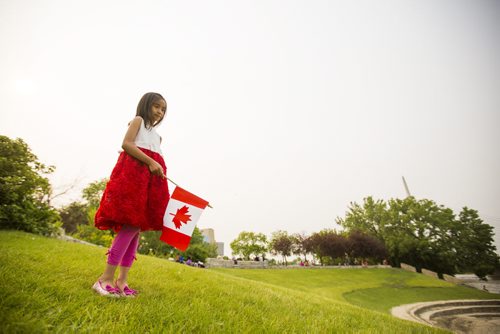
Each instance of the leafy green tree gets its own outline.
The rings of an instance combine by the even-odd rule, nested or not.
[[[204,241],[204,237],[198,227],[195,227],[190,242],[189,247],[184,252],[174,249],[172,253],[174,255],[183,255],[184,258],[191,257],[192,261],[200,261],[205,262],[207,258],[215,258],[217,255],[217,245],[208,243]]]
[[[335,258],[343,258],[347,255],[348,251],[348,243],[346,238],[342,235],[333,230],[328,229],[323,231],[322,237],[323,237],[322,243],[322,247],[324,247],[324,253],[332,260],[332,264]]]
[[[86,200],[89,207],[98,208],[100,204],[101,199],[106,186],[109,180],[108,178],[103,178],[103,179],[90,183],[87,187],[83,189],[82,193],[82,197]]]
[[[105,178],[100,180],[92,182],[85,187],[82,191],[82,196],[85,201],[84,203],[76,201],[60,209],[59,212],[65,231],[70,234],[76,232],[78,226],[84,224],[89,224],[88,216],[90,211],[95,213],[99,206],[102,195],[108,181],[109,179]],[[79,233],[80,236],[87,235],[87,233]],[[92,217],[92,222],[90,225],[94,226]]]
[[[191,244],[182,254],[186,258],[191,257],[192,261],[196,262],[198,261],[205,262],[207,258],[215,258],[217,255],[217,248],[216,244],[211,244],[203,241],[200,243]]]
[[[348,250],[347,239],[343,236],[335,231],[331,229],[324,229],[319,232],[313,233],[309,239],[310,247],[312,248],[312,252],[320,261],[321,265],[333,264],[335,259],[340,258],[344,258]]]
[[[272,233],[271,240],[269,243],[269,249],[273,255],[280,254],[283,258],[285,265],[287,265],[287,256],[291,256],[294,244],[294,238],[285,231],[279,230]]]
[[[98,245],[106,247],[110,247],[112,243],[114,236],[114,232],[110,230],[101,230],[97,229],[94,225],[94,219],[97,208],[90,207],[87,212],[87,218],[88,224],[81,224],[76,227],[76,232],[72,234],[73,237]]]
[[[319,259],[321,265],[324,265],[324,259],[327,253],[326,248],[324,245],[324,240],[323,236],[321,232],[315,232],[307,239],[309,245],[311,249],[311,253],[318,259]]]
[[[358,258],[363,259],[370,258],[378,260],[381,260],[387,257],[387,252],[385,246],[382,241],[375,237],[355,230],[348,235],[347,242],[347,251],[352,258]]]
[[[174,251],[174,247],[171,246],[160,240],[161,231],[145,231],[140,234],[140,239],[138,251],[139,253],[143,254],[157,256],[155,257],[167,258],[171,257]]]
[[[480,218],[477,211],[464,207],[458,216],[456,233],[453,237],[461,242],[455,242],[457,262],[457,269],[461,272],[471,271],[483,279],[487,274],[492,274],[499,265],[499,258],[495,251],[496,249],[493,238],[494,234],[493,227],[484,223]]]
[[[78,202],[73,202],[68,205],[58,210],[61,218],[63,228],[67,234],[70,234],[76,232],[78,226],[84,224],[88,224],[88,205]]]
[[[389,208],[391,219],[388,225],[384,231],[384,237],[392,247],[399,248],[399,258],[391,260],[397,263],[404,262],[414,265],[418,268],[427,268],[438,272],[451,274],[455,273],[455,255],[453,247],[454,241],[450,236],[450,232],[454,227],[455,216],[452,210],[427,199],[417,200],[413,197],[409,197],[402,200],[398,199],[389,201]]]
[[[313,249],[312,248],[310,236],[309,236],[304,233],[296,233],[292,235],[293,245],[292,253],[296,255],[302,255],[304,256],[304,260],[307,260],[307,254],[311,253]]]
[[[259,256],[266,253],[267,249],[267,239],[265,235],[261,233],[248,232],[244,231],[239,234],[237,238],[230,243],[233,254],[238,255],[242,255],[245,259],[249,260],[251,255]]]
[[[363,206],[355,202],[351,202],[350,205],[349,210],[344,219],[340,218],[337,218],[337,223],[342,226],[347,230],[357,230],[377,237],[382,238],[385,226],[388,221],[388,215],[387,204],[382,200],[374,200],[371,196],[364,199]]]
[[[76,230],[72,235],[76,238],[100,245],[110,247],[115,234],[114,231],[108,230],[100,230],[96,228],[94,223],[95,215],[98,209],[102,195],[108,181],[108,179],[102,179],[97,181],[92,182],[82,190],[82,197],[85,199],[86,203],[75,202],[70,204],[71,211],[68,212],[74,215],[72,216],[68,216],[64,224],[76,224]],[[80,220],[82,214],[84,214],[86,218],[85,220]],[[78,222],[69,220],[72,218],[79,219]],[[64,217],[65,210],[64,208],[60,212]]]
[[[203,236],[198,228],[195,226],[189,246],[186,251],[182,252],[167,244],[160,240],[161,231],[149,231],[141,233],[141,240],[139,244],[138,253],[152,255],[165,258],[174,257],[177,255],[182,255],[186,258],[191,257],[193,261],[200,261],[205,262],[208,257],[217,257],[217,248],[216,244],[210,244],[204,241]]]
[[[24,141],[20,138],[13,140],[8,137],[0,135],[0,229],[14,229],[48,235],[56,232],[60,219],[56,210],[50,206],[49,199],[51,188],[49,181],[44,175],[54,172],[54,167],[42,164]]]

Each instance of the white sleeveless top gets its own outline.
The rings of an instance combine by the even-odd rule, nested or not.
[[[144,122],[142,119],[140,127],[134,142],[135,142],[136,146],[158,153],[162,156],[162,152],[160,147],[161,141],[161,137],[157,133],[155,127],[149,128],[151,129],[146,129]]]

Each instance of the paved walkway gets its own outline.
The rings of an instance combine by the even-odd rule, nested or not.
[[[500,294],[500,281],[489,281],[485,282],[468,282],[463,284],[480,290],[482,290],[496,294]]]
[[[458,274],[454,276],[463,282],[462,284],[481,290],[483,290],[491,293],[500,294],[500,280],[498,276],[487,276],[488,280],[486,281],[480,280],[476,275],[472,274]]]

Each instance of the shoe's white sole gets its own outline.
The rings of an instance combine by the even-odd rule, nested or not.
[[[114,298],[118,298],[121,296],[118,294],[114,294],[109,292],[102,288],[101,284],[99,284],[99,281],[98,281],[93,284],[92,289],[98,293],[99,295]]]

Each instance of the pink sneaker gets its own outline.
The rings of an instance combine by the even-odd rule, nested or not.
[[[126,285],[123,290],[121,294],[127,297],[136,297],[134,296],[138,295],[138,291],[130,288]]]
[[[138,291],[130,288],[129,287],[128,285],[125,285],[122,291],[118,287],[117,289],[122,296],[127,297],[134,297],[138,295]],[[115,284],[117,287],[119,286],[115,283]]]
[[[99,294],[103,296],[116,297],[120,297],[120,290],[116,288],[111,287],[110,285],[106,285],[105,289],[104,287],[103,289],[102,284],[100,280],[99,280],[93,285],[92,289],[96,291]]]

